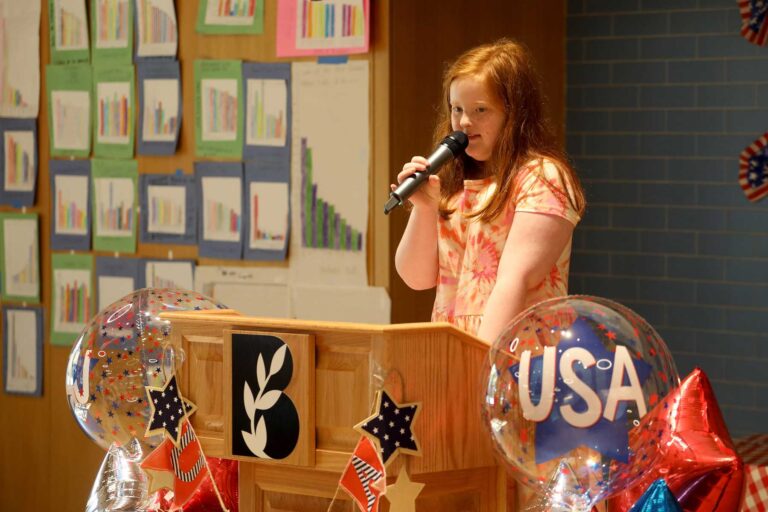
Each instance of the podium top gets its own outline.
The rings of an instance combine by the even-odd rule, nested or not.
[[[220,310],[164,312],[159,316],[172,322],[177,321],[199,323],[228,321],[243,327],[297,331],[358,333],[363,334],[406,334],[434,332],[450,335],[460,339],[464,343],[486,350],[491,347],[488,343],[446,322],[431,322],[392,324],[374,324],[274,318],[245,316],[235,310]]]

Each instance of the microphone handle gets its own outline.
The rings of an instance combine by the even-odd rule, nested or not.
[[[387,214],[396,207],[403,204],[419,187],[424,182],[428,179],[431,173],[429,168],[426,169],[428,170],[415,172],[406,178],[395,190],[390,193],[390,197],[387,203],[386,203],[384,212]]]

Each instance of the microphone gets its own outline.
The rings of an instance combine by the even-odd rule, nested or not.
[[[427,159],[428,165],[426,170],[416,172],[406,178],[395,190],[390,193],[390,197],[384,208],[384,213],[387,214],[396,207],[401,205],[420,187],[422,183],[428,180],[429,176],[436,173],[442,165],[463,153],[468,145],[468,138],[464,132],[460,131],[455,131],[442,140],[435,151]]]

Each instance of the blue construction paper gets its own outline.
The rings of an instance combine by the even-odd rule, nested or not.
[[[95,285],[97,310],[101,300],[101,290],[99,284],[99,278],[104,276],[129,278],[133,279],[133,290],[139,289],[139,264],[142,260],[134,258],[118,258],[105,256],[107,257],[96,257],[96,276]]]
[[[243,77],[244,113],[243,156],[244,160],[263,159],[269,159],[280,163],[286,175],[290,176],[290,157],[292,130],[291,68],[289,63],[262,63],[244,62],[242,71]],[[280,147],[276,146],[256,145],[248,145],[248,103],[249,99],[248,79],[269,79],[284,80],[286,84],[286,90],[285,145]]]
[[[140,175],[140,205],[141,209],[140,238],[142,243],[160,243],[189,245],[197,243],[198,197],[198,189],[195,184],[195,176],[180,174],[171,175],[165,174],[148,174]],[[181,234],[149,232],[149,221],[150,213],[148,188],[150,186],[167,186],[184,187],[186,199],[185,204],[185,233]]]
[[[244,187],[245,209],[243,251],[244,260],[278,261],[286,259],[290,237],[291,218],[290,207],[290,183],[289,174],[285,173],[281,162],[266,160],[245,162],[245,183]],[[288,217],[286,237],[281,250],[253,249],[249,248],[249,235],[251,230],[252,208],[249,191],[251,182],[287,183],[288,203]]]
[[[20,119],[0,118],[0,204],[9,205],[17,208],[34,206],[35,200],[35,192],[37,185],[37,179],[39,166],[38,151],[37,119]],[[6,190],[6,170],[5,140],[7,131],[17,131],[32,132],[34,141],[32,154],[33,164],[31,171],[31,177],[33,184],[31,191]]]
[[[137,147],[137,153],[141,155],[172,155],[176,153],[182,119],[182,99],[180,69],[179,62],[170,60],[143,60],[137,64],[139,108],[138,112]],[[176,112],[175,134],[173,141],[161,141],[145,140],[144,127],[146,121],[145,96],[145,81],[158,79],[176,80],[178,85],[177,89],[178,101]]]
[[[13,394],[36,396],[42,396],[43,386],[43,311],[41,307],[28,307],[4,305],[2,308],[3,330],[3,364],[2,366],[4,389],[6,393]],[[36,358],[36,385],[34,390],[28,391],[8,390],[8,362],[11,358],[9,343],[11,339],[8,332],[9,326],[8,313],[12,310],[19,310],[30,311],[35,314],[36,334],[34,340],[24,339],[24,343],[33,343],[35,348]]]
[[[243,177],[243,164],[239,162],[196,162],[195,169],[199,202],[200,203],[198,221],[198,256],[204,258],[233,259],[241,259],[243,250],[243,239],[242,218],[245,211],[243,207],[244,194]],[[206,201],[211,199],[211,191],[204,190],[204,181],[205,177],[217,177],[236,178],[240,184],[240,194],[238,198],[230,197],[225,199],[234,205],[235,201],[240,201],[240,232],[238,241],[214,240],[206,237],[205,223]]]

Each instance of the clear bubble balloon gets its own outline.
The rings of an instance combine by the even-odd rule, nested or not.
[[[610,300],[586,296],[569,296],[544,301],[520,314],[494,342],[488,358],[486,392],[483,403],[483,415],[495,445],[513,477],[542,494],[552,474],[564,463],[574,470],[575,488],[583,492],[587,508],[629,485],[658,457],[657,440],[648,435],[644,447],[630,446],[629,435],[645,414],[679,383],[679,376],[666,344],[652,327],[632,310]]]
[[[147,454],[163,440],[161,435],[145,436],[150,415],[145,386],[162,387],[183,361],[183,352],[169,344],[170,322],[159,317],[162,312],[222,309],[226,307],[203,295],[192,291],[173,289],[141,289],[126,296],[99,312],[90,322],[73,345],[66,368],[66,388],[68,401],[78,424],[89,437],[106,450],[114,443],[125,446],[137,439],[143,453]]]

